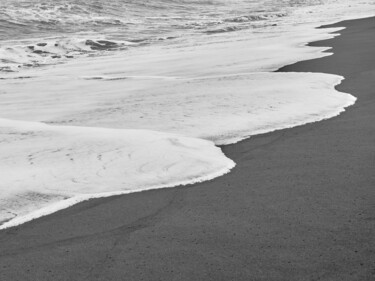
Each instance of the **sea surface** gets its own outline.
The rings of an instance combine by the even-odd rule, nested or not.
[[[328,39],[338,35],[340,28],[318,29],[314,27],[343,20],[375,15],[375,2],[371,0],[210,0],[111,0],[2,0],[0,4],[0,173],[0,228],[10,227],[53,212],[87,199],[204,181],[223,175],[235,167],[235,163],[224,155],[218,145],[233,143],[257,134],[323,120],[338,115],[355,102],[356,98],[349,93],[336,92],[335,87],[344,78],[333,74],[313,73],[275,73],[278,68],[301,60],[312,59],[330,55],[329,48],[307,47],[306,43],[316,40]]]
[[[341,16],[371,14],[374,4],[372,0],[231,0],[143,0],[139,1],[123,0],[108,1],[84,0],[2,0],[0,6],[0,71],[18,71],[22,68],[62,62],[81,56],[98,55],[109,52],[123,52],[136,47],[155,44],[167,44],[173,40],[195,40],[200,37],[221,33],[251,29],[260,32],[277,24],[326,21],[328,15],[334,19]]]

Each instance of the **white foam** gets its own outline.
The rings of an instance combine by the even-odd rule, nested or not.
[[[140,130],[127,130],[47,125],[40,123],[0,119],[1,144],[0,151],[0,162],[1,180],[0,184],[1,204],[0,221],[11,220],[0,227],[6,228],[52,212],[75,203],[90,198],[193,183],[214,178],[228,172],[234,165],[233,161],[225,157],[221,150],[210,141],[157,132]]]
[[[7,70],[11,72],[17,72],[22,71],[23,68],[27,68],[55,64],[64,63],[78,56],[83,57],[104,54],[109,50],[123,50],[130,46],[136,46],[141,44],[125,41],[105,40],[104,36],[95,35],[94,39],[88,39],[83,36],[77,34],[68,38],[64,37],[58,37],[38,38],[19,40],[12,40],[2,41],[0,47],[0,69]],[[110,43],[107,46],[104,42]],[[85,34],[86,37],[89,35]]]
[[[2,114],[8,118],[33,120],[81,126],[154,130],[211,140],[218,144],[227,144],[248,136],[317,121],[336,115],[346,107],[354,103],[355,99],[352,95],[337,92],[333,87],[341,82],[342,77],[334,75],[315,73],[251,73],[249,74],[217,76],[183,79],[148,78],[126,79],[92,80],[80,79],[67,83],[48,81],[61,86],[53,90],[43,91],[45,84],[39,84],[38,80],[28,79],[27,85],[20,83],[24,87],[31,87],[35,92],[31,98],[26,88],[13,87],[14,92],[3,97],[7,107],[0,103]],[[15,95],[20,96],[19,100],[15,100]],[[8,102],[7,96],[13,101]]]
[[[336,34],[329,33],[341,29],[315,29],[311,27],[297,26],[282,34],[273,29],[262,33],[245,32],[239,36],[227,35],[207,38],[203,41],[186,43],[173,46],[155,46],[131,51],[125,54],[79,60],[56,68],[28,72],[33,78],[24,83],[20,82],[4,85],[5,93],[0,102],[1,113],[4,118],[74,125],[114,128],[155,130],[212,140],[217,144],[227,144],[251,135],[316,121],[336,115],[355,101],[352,96],[336,92],[334,88],[343,78],[333,75],[305,73],[267,73],[289,63],[330,55],[324,52],[327,48],[306,47],[306,42],[321,39],[332,38]]]

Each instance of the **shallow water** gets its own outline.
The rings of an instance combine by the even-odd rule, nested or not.
[[[249,29],[256,30],[261,33],[269,27],[290,23],[294,24],[311,20],[319,22],[319,18],[326,19],[325,15],[330,14],[331,19],[338,18],[350,14],[354,15],[366,13],[370,13],[374,5],[373,1],[333,0],[282,0],[232,0],[228,1],[218,0],[167,0],[142,1],[120,0],[107,2],[95,0],[22,0],[18,1],[8,0],[2,0],[0,6],[0,72],[19,71],[20,69],[64,62],[71,60],[77,57],[99,55],[118,51],[125,52],[132,48],[152,44],[168,44],[172,41],[185,40],[196,41],[199,37]],[[299,16],[295,11],[302,12]]]
[[[4,71],[16,71],[21,67],[27,67],[50,63],[54,63],[80,55],[95,54],[105,51],[124,51],[130,48],[147,44],[157,44],[161,41],[198,35],[231,31],[258,26],[270,25],[273,19],[284,16],[286,12],[284,5],[277,5],[268,1],[245,1],[241,0],[231,1],[188,1],[184,0],[166,1],[161,0],[149,1],[133,1],[125,0],[108,2],[89,0],[26,0],[20,1],[4,0],[0,8],[0,34],[3,40],[28,39],[20,42],[5,43],[0,53],[0,68]],[[38,41],[33,38],[44,39]]]

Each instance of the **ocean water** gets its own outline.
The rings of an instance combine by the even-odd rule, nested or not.
[[[338,35],[340,29],[314,29],[318,26],[346,19],[373,16],[375,12],[375,1],[357,0],[277,0],[172,0],[138,1],[120,0],[108,2],[93,0],[3,0],[0,5],[0,169],[0,228],[13,226],[91,198],[192,183],[211,179],[229,172],[236,164],[225,156],[217,145],[233,143],[253,135],[318,121],[338,115],[355,102],[355,96],[334,90],[344,77],[320,73],[274,73],[281,66],[299,61],[330,55],[327,48],[306,47],[306,42],[331,38]]]
[[[0,36],[1,40],[0,55],[0,71],[18,71],[22,68],[26,68],[49,64],[54,64],[67,61],[80,56],[94,56],[109,52],[124,51],[137,47],[146,45],[169,44],[163,41],[192,40],[207,35],[251,29],[260,32],[275,25],[294,24],[311,21],[318,22],[327,20],[327,15],[333,19],[342,16],[371,14],[374,4],[372,0],[251,0],[151,0],[136,1],[130,0],[116,0],[109,3],[102,0],[98,1],[94,0],[2,0],[0,6]]]

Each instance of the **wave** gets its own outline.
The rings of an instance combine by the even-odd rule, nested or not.
[[[19,68],[64,62],[67,58],[71,59],[80,54],[90,53],[98,55],[104,50],[119,51],[127,50],[122,47],[123,43],[143,41],[149,43],[157,43],[164,40],[179,37],[184,34],[210,34],[220,32],[239,30],[253,27],[253,25],[245,26],[247,22],[256,22],[261,18],[265,20],[273,17],[274,9],[257,14],[256,8],[252,15],[237,16],[238,12],[242,11],[241,7],[247,6],[245,10],[253,10],[253,5],[241,0],[234,1],[239,5],[238,9],[233,3],[218,0],[208,1],[178,0],[170,1],[161,0],[149,1],[132,1],[134,0],[105,2],[85,0],[48,0],[41,2],[37,0],[25,0],[19,1],[3,0],[4,4],[0,6],[0,34],[3,41],[0,45],[0,71],[19,71]],[[65,42],[57,51],[53,46],[62,42],[48,42],[50,49],[33,46],[36,40],[43,42],[57,34]],[[32,40],[32,45],[22,45],[23,40]],[[115,44],[103,44],[99,41],[117,42]],[[85,42],[92,48],[85,48]],[[228,15],[236,15],[228,19]],[[28,47],[35,48],[28,51]],[[65,52],[60,51],[65,48]]]
[[[12,96],[13,104],[4,103],[1,107],[3,115],[12,115],[13,107],[18,108],[17,114],[22,114],[24,119],[54,117],[49,125],[40,122],[0,119],[1,146],[0,151],[0,167],[4,175],[0,184],[1,198],[0,229],[11,227],[67,207],[87,199],[194,183],[215,178],[229,172],[236,164],[226,157],[215,144],[226,144],[236,142],[248,136],[318,121],[335,116],[356,101],[353,96],[335,91],[332,87],[342,80],[336,75],[301,73],[259,73],[257,74],[229,75],[221,77],[204,77],[193,79],[154,77],[136,77],[136,85],[143,85],[141,89],[147,96],[138,95],[125,97],[126,103],[119,102],[115,89],[132,88],[131,77],[111,77],[88,79],[80,86],[82,97],[73,101],[66,84],[57,81],[44,81],[34,77],[29,79],[27,86],[37,93],[31,100],[28,91],[19,92],[13,84],[14,94],[7,89],[7,94]],[[99,127],[104,125],[134,127],[138,129],[114,129]],[[67,125],[55,118],[59,116],[69,116]],[[54,94],[46,82],[57,85]],[[105,96],[105,106],[98,102]],[[145,130],[148,126],[159,131]],[[147,86],[147,80],[155,81]],[[33,108],[28,103],[39,105]],[[57,103],[53,96],[59,96]],[[81,124],[87,124],[94,127],[86,127]],[[173,87],[173,93],[168,93]]]
[[[62,63],[77,57],[99,55],[108,52],[126,50],[130,47],[134,47],[148,44],[148,40],[139,40],[119,41],[100,39],[68,38],[46,38],[39,40],[30,40],[17,42],[17,46],[13,41],[9,42],[0,47],[0,72],[18,72],[23,68],[27,68]]]
[[[324,5],[337,5],[339,12],[349,1],[354,11],[355,5],[351,0],[347,0],[340,4],[327,0],[294,1],[290,2],[271,0],[248,1],[242,0],[225,1],[219,0],[206,1],[180,0],[167,1],[163,0],[152,1],[118,0],[108,2],[85,0],[46,0],[41,3],[39,0],[23,0],[19,1],[3,0],[0,11],[0,72],[19,71],[26,68],[66,62],[77,57],[89,55],[102,55],[109,51],[127,51],[129,47],[133,47],[154,44],[169,43],[169,39],[193,40],[192,37],[256,29],[264,31],[271,27],[290,21],[294,23],[308,21],[314,12],[313,6],[317,8],[315,16],[319,13],[324,15]],[[296,16],[297,11],[304,11],[300,20]],[[46,42],[47,46],[37,45]],[[54,41],[57,33],[60,37]]]
[[[70,90],[63,81],[40,80],[36,77],[30,77],[26,86],[35,92],[32,99],[27,91],[19,91],[19,84],[9,84],[1,106],[3,115],[26,119],[44,119],[49,124],[33,121],[19,121],[0,118],[0,167],[4,175],[0,184],[1,198],[0,229],[11,227],[67,207],[87,199],[194,183],[215,178],[229,172],[236,164],[227,158],[216,145],[236,142],[249,136],[318,121],[335,116],[356,101],[353,96],[335,91],[333,87],[343,79],[335,75],[304,73],[254,73],[248,74],[193,78],[107,76],[85,77],[80,87],[80,94]],[[135,86],[135,96],[119,94],[118,89],[130,89]],[[66,124],[56,116],[65,116]],[[81,66],[75,69],[78,74],[83,70]],[[11,96],[12,104],[7,103],[7,96]],[[99,102],[105,95],[105,105]],[[109,129],[113,126],[119,126],[119,129]],[[121,129],[122,126],[136,129]],[[152,131],[145,128],[152,128],[158,131]],[[65,75],[71,71],[65,69]],[[123,103],[119,97],[125,98]]]
[[[234,167],[234,162],[226,157],[213,143],[208,141],[164,133],[139,130],[128,130],[63,126],[52,126],[39,123],[0,119],[1,134],[7,136],[1,140],[1,168],[3,175],[0,185],[1,196],[0,229],[12,226],[56,210],[56,205],[82,201],[93,197],[111,195],[192,183],[210,179],[224,174]]]

